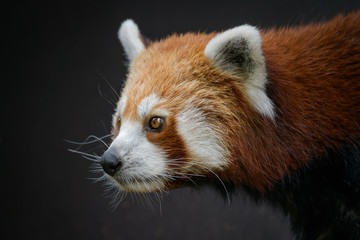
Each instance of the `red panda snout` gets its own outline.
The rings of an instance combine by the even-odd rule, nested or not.
[[[105,173],[109,175],[109,176],[113,176],[121,169],[123,160],[117,156],[109,151],[106,151],[102,156],[100,159],[100,164],[102,167]]]
[[[166,179],[166,156],[160,148],[148,141],[144,133],[142,125],[139,122],[123,120],[119,133],[107,150],[102,158],[106,159],[106,155],[114,156],[108,161],[116,160],[121,161],[121,168],[112,169],[107,171],[108,164],[103,164],[103,167],[109,178],[122,189],[126,191],[148,192],[153,191],[160,191],[163,187],[163,179]],[[115,165],[114,163],[110,163],[110,165]]]

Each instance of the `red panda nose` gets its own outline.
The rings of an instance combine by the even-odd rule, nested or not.
[[[121,169],[122,165],[122,163],[118,157],[111,153],[107,151],[106,151],[100,159],[100,164],[105,172],[106,173],[111,176],[114,176],[116,172],[117,172]]]

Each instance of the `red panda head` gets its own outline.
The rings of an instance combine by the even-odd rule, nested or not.
[[[245,138],[238,133],[246,134],[246,122],[250,121],[250,116],[270,122],[274,121],[274,111],[272,103],[265,92],[266,78],[265,63],[261,48],[261,36],[257,29],[248,25],[237,27],[219,34],[196,34],[174,35],[160,41],[149,44],[145,42],[134,22],[128,19],[122,25],[119,31],[119,37],[130,63],[128,77],[113,117],[113,142],[101,158],[101,164],[108,175],[122,189],[126,191],[148,192],[164,190],[194,182],[198,178],[222,178],[226,181],[243,178],[238,139]],[[233,163],[238,160],[241,164]]]

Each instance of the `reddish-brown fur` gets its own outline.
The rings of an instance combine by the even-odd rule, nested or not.
[[[260,118],[249,110],[246,115],[247,120],[242,123],[242,129],[228,139],[230,145],[237,139],[238,145],[233,151],[233,166],[226,171],[225,178],[230,171],[231,180],[240,179],[236,176],[246,176],[243,181],[260,190],[271,187],[272,183],[290,172],[302,166],[310,160],[324,156],[329,149],[337,149],[344,143],[351,143],[352,139],[360,138],[360,11],[344,17],[340,15],[329,22],[294,28],[267,31],[262,34],[263,40],[263,52],[266,60],[267,70],[269,80],[268,93],[275,104],[276,117],[275,124]],[[245,137],[240,139],[236,135]],[[235,161],[240,157],[242,161]]]
[[[189,34],[170,37],[162,41],[152,44],[131,64],[129,77],[123,93],[133,98],[127,105],[124,112],[124,118],[136,120],[136,105],[145,97],[154,92],[167,101],[164,106],[170,113],[171,122],[176,125],[176,113],[185,108],[188,99],[194,96],[193,104],[207,114],[207,119],[216,129],[216,133],[224,137],[224,144],[229,151],[229,165],[217,173],[223,180],[237,184],[244,184],[261,191],[271,188],[274,182],[302,166],[312,159],[324,156],[328,149],[337,149],[343,142],[350,143],[354,137],[360,139],[360,11],[346,16],[338,16],[329,22],[300,27],[266,31],[262,32],[263,44],[263,53],[265,57],[269,82],[267,92],[275,106],[276,117],[274,122],[262,116],[251,107],[244,96],[244,87],[240,81],[232,78],[213,66],[205,57],[203,53],[206,45],[215,34]],[[150,141],[162,147],[171,157],[186,159],[189,155],[183,140],[177,132],[167,132],[172,136],[170,140],[165,140],[158,136],[146,135]]]
[[[186,146],[183,140],[175,127],[174,129],[173,126],[176,126],[176,121],[174,116],[169,116],[165,121],[165,125],[161,131],[162,132],[154,132],[148,131],[146,134],[147,139],[151,142],[160,147],[166,154],[168,159],[173,159],[173,163],[177,164],[176,166],[180,167],[182,161],[175,161],[178,159],[182,160],[184,159],[188,159],[188,154],[186,150]],[[174,168],[174,165],[169,165],[170,168]],[[146,119],[145,122],[149,122]]]

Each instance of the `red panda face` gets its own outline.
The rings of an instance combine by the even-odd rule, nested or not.
[[[259,37],[258,31],[248,25],[233,29],[216,36],[212,34],[189,34],[170,37],[162,41],[145,46],[136,25],[128,19],[120,28],[119,36],[130,62],[129,74],[115,113],[113,119],[113,142],[101,159],[101,163],[108,176],[123,190],[142,192],[160,191],[193,182],[194,178],[217,177],[226,168],[231,168],[231,159],[235,152],[232,140],[241,130],[241,123],[249,111],[273,119],[272,103],[264,93],[264,61],[256,41]],[[243,60],[240,65],[237,57]],[[255,43],[250,43],[253,37]]]
[[[172,52],[159,49],[163,44],[153,46],[135,59],[131,66],[129,76],[116,110],[113,121],[113,142],[107,151],[113,155],[121,162],[121,166],[111,177],[123,190],[145,192],[162,190],[184,184],[196,176],[220,169],[226,165],[226,152],[218,129],[206,117],[212,113],[208,109],[216,107],[214,102],[216,92],[208,90],[210,87],[204,77],[193,72],[195,68],[188,60],[182,60],[177,56],[171,56]],[[184,47],[182,55],[186,59],[185,54],[195,53]],[[204,63],[206,58],[202,56]]]

